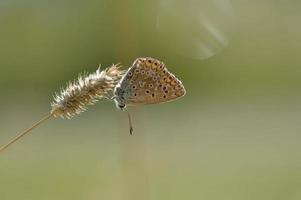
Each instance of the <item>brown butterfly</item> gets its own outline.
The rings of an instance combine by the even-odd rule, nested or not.
[[[128,70],[116,86],[114,90],[114,94],[113,98],[115,102],[117,108],[127,111],[129,120],[130,128],[130,134],[133,131],[132,126],[130,115],[126,107],[127,105],[136,106],[134,105],[156,104],[171,101],[176,99],[185,95],[186,91],[181,81],[175,77],[172,73],[168,71],[163,62],[153,58],[138,58]]]

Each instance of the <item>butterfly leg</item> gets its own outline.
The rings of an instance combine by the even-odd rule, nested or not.
[[[132,123],[131,116],[127,108],[122,109],[127,112],[129,124],[130,131],[130,135],[133,135],[133,128]]]

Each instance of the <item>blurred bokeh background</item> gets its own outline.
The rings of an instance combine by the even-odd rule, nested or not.
[[[300,104],[301,48],[300,1],[251,0],[247,1],[231,0],[191,0],[185,1],[157,0],[152,1],[136,0],[113,1],[107,0],[25,0],[0,0],[0,87],[1,91],[0,106],[0,144],[4,143],[49,112],[52,95],[81,72],[94,72],[100,63],[104,66],[120,62],[127,68],[135,58],[143,56],[155,57],[165,62],[168,68],[182,80],[187,90],[187,95],[177,101],[164,104],[130,108],[136,133],[129,137],[126,114],[117,110],[112,102],[103,100],[84,113],[70,120],[54,119],[34,130],[32,134],[0,155],[0,200],[94,200],[98,199],[117,200],[180,200],[184,199],[229,200],[301,200],[301,108]]]

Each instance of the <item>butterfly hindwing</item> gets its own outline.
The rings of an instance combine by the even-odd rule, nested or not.
[[[165,102],[170,101],[185,95],[185,89],[181,81],[176,78],[172,73],[168,71],[163,62],[160,62],[159,60],[151,58],[137,58],[134,62],[132,66],[128,71],[125,76],[122,80],[120,84],[121,88],[123,88],[126,94],[124,95],[125,99],[125,104],[130,105],[149,104],[153,104]]]

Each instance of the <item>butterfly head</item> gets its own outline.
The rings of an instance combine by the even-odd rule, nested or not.
[[[124,96],[125,92],[120,86],[119,84],[115,87],[114,92],[114,97],[113,97],[115,104],[118,109],[123,110],[126,108],[125,100]]]
[[[122,89],[120,85],[120,83],[118,83],[115,88],[114,90],[114,94],[113,98],[116,106],[117,108],[123,111],[126,111],[128,116],[130,130],[129,131],[131,136],[133,133],[133,129],[130,113],[127,109],[126,106],[125,102],[125,98],[124,95],[126,94],[125,90]]]

